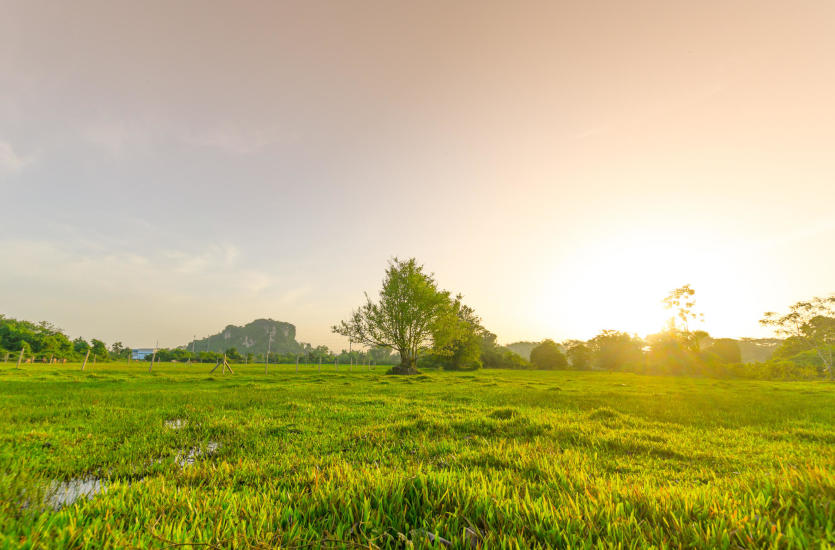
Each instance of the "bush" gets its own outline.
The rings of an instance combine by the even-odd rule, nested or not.
[[[553,340],[547,339],[531,350],[531,363],[535,368],[547,370],[564,369],[568,368],[568,361],[557,344]]]
[[[489,350],[485,350],[482,354],[483,368],[506,369],[520,370],[532,368],[530,363],[521,356],[508,349],[497,347]]]

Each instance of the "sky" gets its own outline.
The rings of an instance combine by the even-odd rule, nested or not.
[[[417,257],[445,288],[462,294],[500,341],[589,338],[604,328],[646,334],[661,329],[667,316],[660,302],[671,289],[690,283],[707,330],[716,337],[769,336],[757,323],[764,311],[783,310],[798,300],[835,292],[835,7],[832,1],[476,2],[305,1],[293,2],[53,2],[0,0],[0,314],[53,322],[69,334],[139,347],[180,345],[235,324],[266,317],[295,323],[299,340],[340,349],[348,344],[328,328],[377,291],[390,257]]]

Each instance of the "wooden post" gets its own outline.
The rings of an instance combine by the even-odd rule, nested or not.
[[[267,374],[267,370],[269,361],[269,356],[271,349],[271,341],[275,331],[275,327],[271,327],[267,329],[268,337],[268,345],[267,352],[265,356],[265,375]]]
[[[318,371],[321,372],[322,360],[320,356],[318,366]]]
[[[21,348],[20,354],[19,357],[17,364],[17,367],[20,367],[24,354],[24,348]]]
[[[4,362],[6,362],[7,364],[10,355],[11,354],[7,352],[5,356],[5,358]]]
[[[210,374],[214,372],[221,364],[219,360],[218,359],[215,366],[210,372]]]
[[[81,370],[85,370],[86,365],[90,354],[90,350],[88,349],[83,362]]]
[[[296,359],[296,373],[298,373],[299,369],[299,358],[297,354]]]
[[[155,348],[152,355],[152,359],[149,365],[149,369],[148,372],[151,373],[152,371],[153,365],[156,358],[156,350]]]

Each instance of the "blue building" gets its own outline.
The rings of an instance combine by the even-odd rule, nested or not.
[[[136,360],[144,360],[147,356],[152,355],[154,350],[151,348],[140,348],[136,349],[131,349],[131,359]]]

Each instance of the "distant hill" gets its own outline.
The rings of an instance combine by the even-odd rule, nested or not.
[[[229,348],[235,347],[240,353],[249,353],[262,354],[267,352],[269,335],[272,331],[272,341],[270,347],[271,353],[295,353],[303,351],[304,346],[295,340],[296,332],[296,327],[290,323],[268,319],[258,319],[243,326],[228,325],[222,331],[207,338],[199,339],[194,342],[194,348],[195,352],[208,351],[221,352]],[[192,343],[190,342],[182,347],[191,351]]]
[[[763,362],[770,359],[775,350],[782,344],[783,340],[776,338],[762,338],[758,339],[750,338],[742,338],[738,340],[740,347],[742,362]]]
[[[507,348],[526,359],[526,360],[530,360],[530,354],[533,348],[535,348],[541,342],[535,342],[521,341],[504,346]]]

